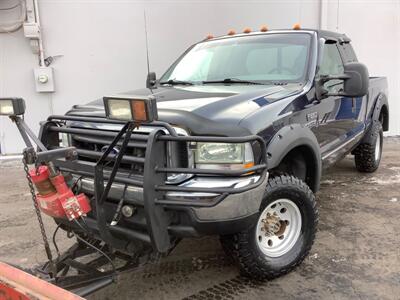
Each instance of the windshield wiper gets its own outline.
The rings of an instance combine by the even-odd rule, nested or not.
[[[185,81],[173,79],[169,79],[168,81],[164,81],[159,83],[161,84],[178,85],[193,85],[193,83],[188,81]]]
[[[232,78],[228,78],[221,80],[216,80],[204,81],[201,83],[206,84],[222,83],[235,84],[248,84],[263,85],[263,83],[258,82],[254,81],[250,81],[238,79]]]

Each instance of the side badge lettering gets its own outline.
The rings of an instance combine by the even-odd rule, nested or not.
[[[309,128],[310,128],[318,126],[318,112],[311,112],[313,113],[308,113],[306,116],[307,120],[307,123],[304,125]]]

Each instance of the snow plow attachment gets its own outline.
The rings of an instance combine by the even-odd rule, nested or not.
[[[56,300],[60,299],[67,300],[82,300],[83,298],[32,275],[2,262],[0,262],[0,300],[20,300],[37,299]]]

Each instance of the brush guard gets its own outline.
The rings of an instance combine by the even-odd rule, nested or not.
[[[239,137],[192,136],[180,136],[168,123],[157,121],[147,124],[155,127],[146,138],[134,134],[135,122],[124,122],[102,118],[71,116],[51,116],[41,125],[40,139],[35,136],[20,117],[10,117],[16,124],[28,148],[23,151],[27,164],[50,164],[64,172],[94,178],[94,207],[96,219],[85,217],[89,236],[100,237],[107,249],[100,257],[84,263],[80,259],[100,251],[97,247],[75,234],[78,242],[54,260],[49,250],[46,233],[42,230],[49,261],[41,267],[35,269],[34,274],[46,280],[83,296],[87,295],[115,281],[117,273],[138,267],[141,258],[156,255],[169,253],[176,244],[174,238],[169,232],[171,228],[171,216],[165,208],[177,206],[190,207],[213,207],[222,201],[229,194],[241,193],[256,188],[265,180],[267,173],[265,143],[261,137],[255,135]],[[166,154],[166,142],[184,142],[257,143],[260,148],[260,159],[253,167],[241,170],[223,170],[167,167]],[[91,129],[73,128],[65,126],[68,121],[88,122],[124,125],[119,132],[111,135],[113,140],[104,153],[97,157],[97,163],[93,164],[81,163],[78,158],[81,150],[73,147],[48,150],[42,141],[48,131],[75,134],[93,134],[96,130]],[[112,183],[119,183],[143,188],[143,203],[147,227],[147,234],[118,226],[110,226],[106,220],[105,205]],[[177,173],[226,177],[239,176],[251,173],[259,175],[259,180],[243,187],[213,188],[187,187],[166,184],[168,173]],[[122,233],[147,245],[155,252],[132,257],[117,251],[124,248],[124,241],[119,238]],[[117,171],[122,161],[128,159],[144,163],[143,180],[120,176]],[[203,192],[220,194],[209,201],[204,202],[185,200],[178,198],[165,197],[167,191],[184,192]],[[144,159],[125,155],[128,144],[133,139],[138,138],[147,145]],[[115,162],[110,173],[104,172],[105,165],[110,159]],[[110,153],[116,144],[122,141],[122,147],[117,155]],[[122,259],[125,263],[120,267],[114,267],[113,258]],[[33,140],[40,151],[34,151],[29,138]],[[106,271],[102,268],[107,264],[112,264],[112,269]],[[70,230],[77,226],[64,226]],[[39,224],[41,219],[40,210],[38,214]],[[73,268],[76,275],[70,275]],[[60,221],[59,226],[66,225]]]

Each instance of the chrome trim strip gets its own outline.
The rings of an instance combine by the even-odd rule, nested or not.
[[[236,188],[240,188],[254,183],[258,181],[261,176],[257,175],[256,176],[235,178],[212,178],[196,177],[184,183],[179,185],[185,187],[197,187],[220,188],[231,187]],[[196,198],[199,197],[214,197],[220,195],[216,193],[197,192],[199,193],[181,192],[167,192],[165,196],[174,197]]]
[[[179,185],[179,186],[190,187],[198,187],[221,188],[226,187],[241,188],[259,181],[260,175],[255,175],[257,176],[234,178],[215,178],[195,177]],[[165,197],[200,198],[207,198],[219,196],[221,194],[213,193],[199,192],[195,193],[191,192],[167,192]],[[135,200],[140,203],[143,202],[143,188],[128,185],[125,195],[127,200]],[[90,191],[94,191],[94,180],[90,178],[83,178],[79,179],[79,176],[73,175],[74,180],[80,180],[78,187],[83,189],[84,192]],[[114,183],[112,186],[111,198],[118,201],[118,197],[122,194],[125,187],[125,184]]]

